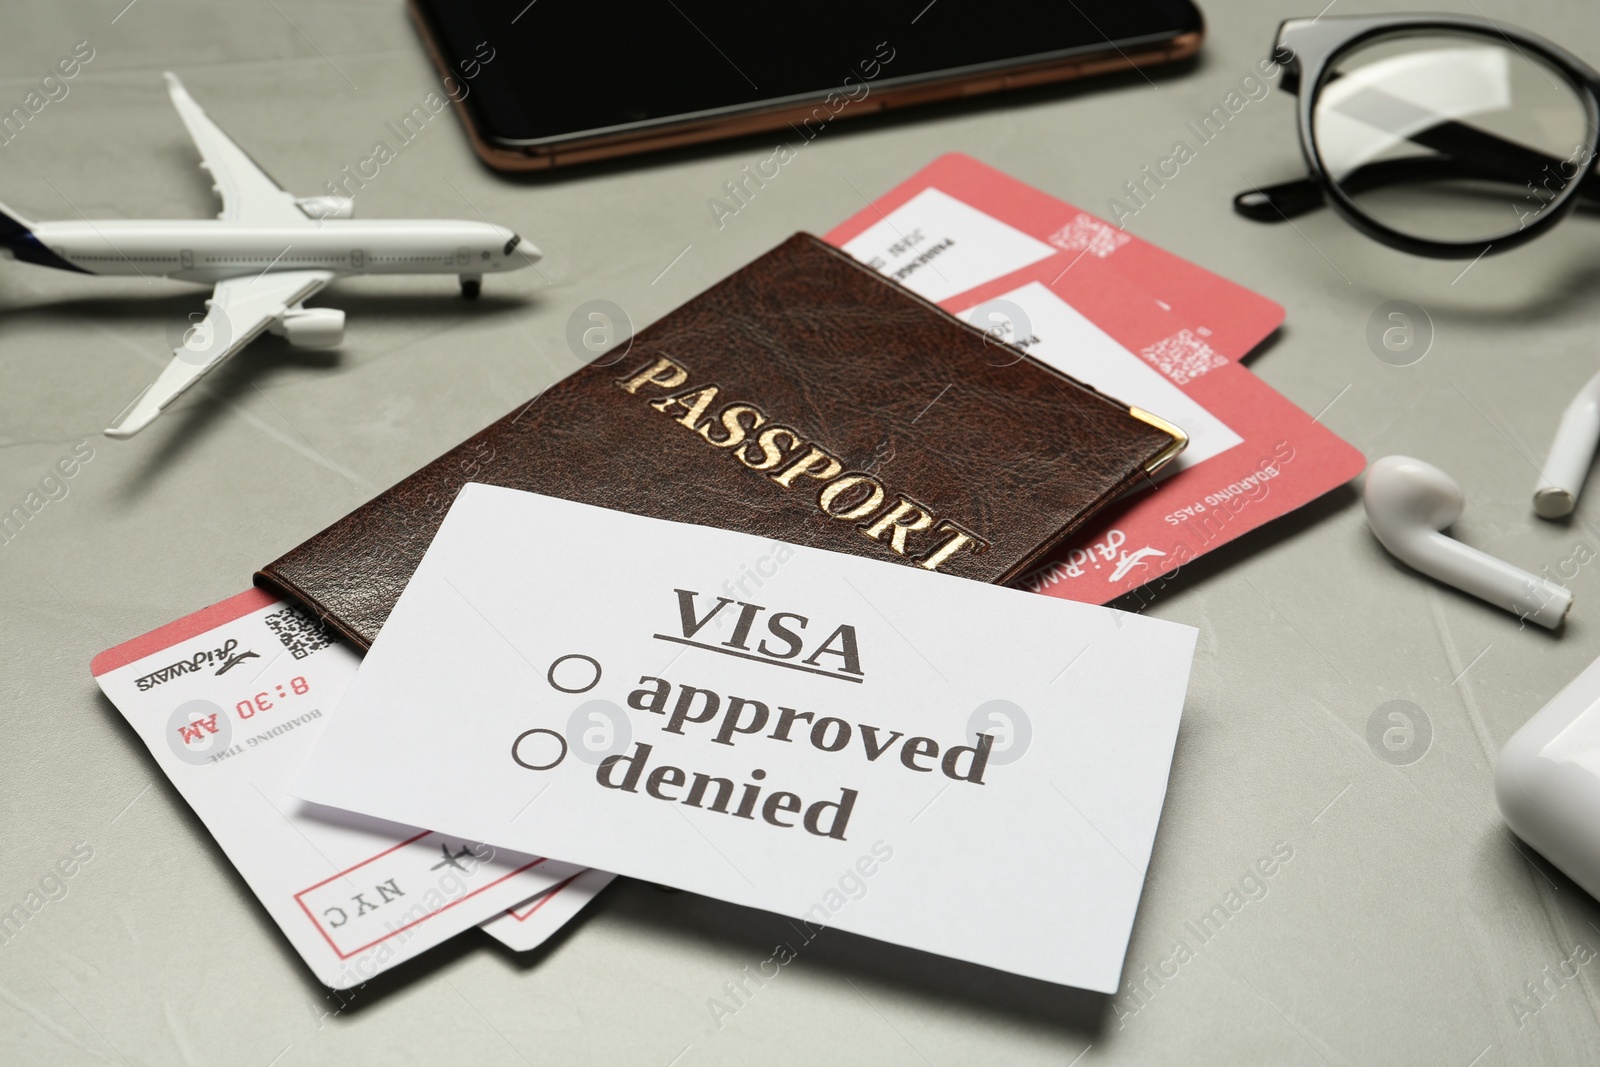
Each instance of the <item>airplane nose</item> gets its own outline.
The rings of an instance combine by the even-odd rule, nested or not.
[[[504,246],[503,255],[509,259],[514,253],[522,257],[521,262],[515,262],[515,266],[528,265],[538,261],[543,255],[538,248],[513,232]]]

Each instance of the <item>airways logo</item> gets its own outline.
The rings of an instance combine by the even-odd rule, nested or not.
[[[698,605],[699,592],[675,588],[681,625],[681,636],[653,634],[656,639],[856,683],[863,681],[855,627],[841,623],[804,658],[798,658],[808,647],[803,633],[811,621],[803,615],[786,611],[773,612],[763,618],[765,634],[753,634],[759,617],[768,611],[766,607],[718,596],[714,604]],[[733,632],[727,640],[717,643],[697,638],[715,618],[734,605],[737,612],[726,617],[733,619]]]

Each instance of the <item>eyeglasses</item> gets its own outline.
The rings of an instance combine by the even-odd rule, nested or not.
[[[1279,26],[1274,57],[1285,67],[1280,86],[1298,95],[1298,135],[1311,176],[1242,193],[1233,200],[1236,212],[1258,221],[1277,223],[1327,204],[1362,232],[1401,251],[1438,258],[1468,258],[1509,250],[1545,232],[1579,203],[1600,208],[1600,182],[1594,164],[1600,129],[1600,73],[1544,38],[1483,19],[1441,15],[1296,19]]]

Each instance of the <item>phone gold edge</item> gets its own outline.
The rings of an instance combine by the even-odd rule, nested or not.
[[[456,107],[475,154],[492,169],[511,172],[546,170],[743,137],[784,128],[794,121],[811,117],[816,100],[733,116],[719,117],[653,131],[631,131],[522,151],[497,145],[482,134],[467,107]],[[1205,31],[1197,28],[1145,49],[1125,53],[1113,44],[1106,51],[1013,68],[1003,73],[982,72],[884,90],[873,106],[843,110],[835,118],[875,114],[896,108],[979,96],[1180,61],[1198,53]],[[417,0],[408,0],[406,7],[428,55],[440,75],[451,74]],[[974,91],[971,85],[992,82]]]

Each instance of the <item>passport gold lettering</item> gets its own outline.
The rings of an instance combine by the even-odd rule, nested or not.
[[[893,551],[901,555],[906,555],[906,542],[908,533],[927,529],[933,522],[933,517],[922,507],[901,495],[895,505],[881,515],[861,532],[869,539],[882,540],[885,534],[889,534],[888,543]]]
[[[931,570],[936,570],[948,559],[974,542],[982,543],[975,533],[963,529],[956,524],[947,520],[940,523],[935,532],[948,532],[949,536],[939,545],[918,561],[919,566]]]
[[[736,459],[751,470],[760,471],[772,469],[782,463],[789,452],[797,449],[803,442],[797,432],[787,426],[777,425],[762,430],[752,445],[760,449],[760,458],[751,455],[751,445],[747,445],[744,450],[736,454]],[[787,438],[790,443],[788,448],[780,448],[777,443],[780,437]]]
[[[819,494],[819,506],[824,513],[842,521],[860,520],[877,511],[885,498],[884,486],[875,478],[866,474],[850,474],[830,482]],[[835,510],[835,504],[840,496],[859,485],[869,486],[868,494],[857,503],[843,505],[839,510]]]
[[[784,490],[816,487],[815,505],[823,514],[838,521],[854,523],[864,537],[927,570],[939,570],[963,553],[982,554],[991,543],[975,532],[936,514],[934,509],[902,493],[891,496],[881,480],[861,470],[848,470],[846,460],[820,443],[809,441],[795,428],[773,421],[761,408],[744,400],[717,405],[724,389],[716,384],[687,385],[691,373],[685,365],[666,356],[657,356],[627,377],[616,380],[616,385],[629,395],[654,395],[647,405],[695,433],[710,446],[729,451],[739,464],[766,476]]]
[[[826,482],[839,474],[843,469],[840,461],[828,452],[816,446],[811,446],[807,453],[780,473],[772,475],[772,480],[785,488],[793,488],[793,482],[796,477],[802,475]]]
[[[716,423],[709,421],[697,428],[697,433],[709,443],[719,448],[733,448],[743,443],[750,432],[762,426],[767,420],[765,415],[752,405],[740,403],[727,406],[716,416],[726,436],[713,438],[712,431]]]
[[[634,394],[643,384],[653,384],[665,388],[675,388],[687,380],[689,371],[665,357],[661,357],[632,377],[618,383],[627,393]]]
[[[656,410],[670,414],[673,406],[680,406],[685,409],[684,414],[676,420],[685,426],[693,428],[698,425],[706,410],[720,391],[716,385],[692,389],[653,402],[649,405]]]

